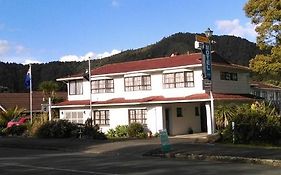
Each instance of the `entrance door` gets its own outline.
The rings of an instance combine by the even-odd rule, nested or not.
[[[200,105],[200,111],[201,125],[201,132],[207,132],[207,120],[206,111],[205,104],[204,103]]]
[[[170,110],[169,109],[165,109],[165,117],[166,129],[169,136],[170,134],[170,114],[169,116]]]

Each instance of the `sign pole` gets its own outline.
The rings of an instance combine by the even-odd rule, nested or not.
[[[205,30],[205,38],[204,36],[196,35],[195,38],[196,38],[195,47],[196,49],[200,49],[202,53],[202,63],[203,83],[203,88],[205,91],[209,91],[210,99],[210,105],[211,111],[210,109],[211,123],[211,128],[209,128],[212,134],[213,133],[215,132],[215,127],[214,108],[214,101],[212,89],[212,66],[211,47],[211,43],[210,38],[212,35],[213,31],[212,31],[208,28],[206,32]]]

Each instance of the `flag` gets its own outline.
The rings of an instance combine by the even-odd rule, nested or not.
[[[30,89],[31,83],[31,65],[30,65],[26,75],[25,78],[24,84],[26,88],[26,89]]]
[[[87,80],[88,82],[89,80],[89,72],[87,68],[83,75],[83,78]]]

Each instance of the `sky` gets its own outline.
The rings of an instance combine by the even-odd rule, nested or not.
[[[256,35],[254,27],[246,16],[243,8],[247,0],[148,0],[0,0],[0,61],[5,62],[12,62],[24,64],[33,63],[45,63],[53,61],[81,61],[89,58],[94,59],[98,59],[130,49],[140,48],[155,43],[163,38],[179,32],[202,33],[208,28],[212,29],[215,35],[234,35],[255,42]]]

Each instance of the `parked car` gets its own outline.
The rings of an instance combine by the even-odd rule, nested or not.
[[[30,119],[30,117],[28,116],[24,116],[26,117],[18,117],[13,119],[7,123],[7,128],[14,126],[18,126],[28,122]]]

